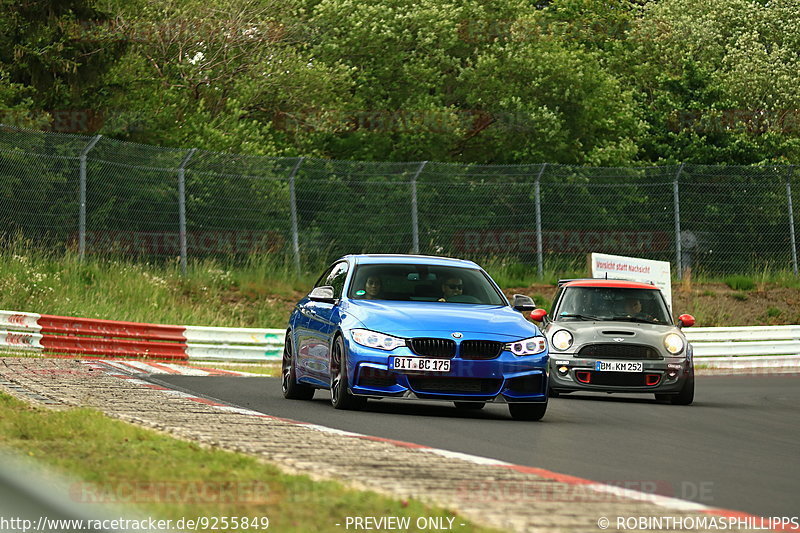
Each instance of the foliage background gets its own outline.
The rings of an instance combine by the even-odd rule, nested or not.
[[[548,3],[519,0],[381,0],[373,2],[346,0],[165,0],[1,0],[0,7],[0,123],[74,133],[100,133],[120,140],[257,155],[303,156],[374,161],[433,161],[490,164],[551,163],[604,166],[687,163],[720,164],[797,163],[800,152],[800,0],[706,0],[556,0]]]

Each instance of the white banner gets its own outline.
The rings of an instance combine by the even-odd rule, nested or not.
[[[591,253],[590,261],[591,265],[591,274],[593,278],[602,278],[606,276],[610,279],[620,279],[652,283],[661,290],[666,300],[670,313],[672,313],[671,282],[670,262],[657,261],[631,257],[596,253]]]

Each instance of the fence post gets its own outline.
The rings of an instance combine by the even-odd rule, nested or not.
[[[79,180],[79,259],[82,261],[85,255],[86,239],[86,200],[87,178],[87,155],[94,147],[103,135],[96,135],[87,145],[82,151],[79,158],[80,163]]]
[[[185,167],[198,149],[192,148],[185,156],[178,169],[178,192],[179,214],[179,229],[180,257],[181,271],[184,277],[187,273],[187,243],[186,220],[186,210],[185,177]]]
[[[791,186],[791,181],[794,170],[794,165],[790,165],[789,168],[786,180],[786,187],[787,195],[790,230],[790,236],[792,251],[792,258],[793,272],[796,277],[798,274],[798,264],[796,246],[795,229],[793,213],[792,191]]]
[[[547,163],[543,163],[537,176],[535,182],[535,210],[536,224],[537,246],[537,258],[538,274],[541,278],[543,275],[543,237],[542,232],[541,209],[540,181],[547,166]]]
[[[423,161],[412,178],[411,185],[411,213],[412,235],[412,254],[419,254],[419,238],[418,215],[417,180],[426,165],[428,161]]]
[[[292,239],[294,260],[296,272],[299,277],[301,270],[299,244],[299,236],[295,186],[295,177],[305,157],[300,157],[291,171],[289,178],[290,201],[291,215]]]
[[[674,216],[675,236],[676,261],[677,269],[677,275],[679,280],[683,278],[682,257],[681,236],[680,211],[679,188],[679,179],[682,173],[684,167],[684,163],[681,163],[675,176],[673,183]]]

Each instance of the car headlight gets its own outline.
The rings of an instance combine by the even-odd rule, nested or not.
[[[568,349],[572,345],[573,341],[573,335],[569,331],[565,330],[559,330],[553,334],[552,339],[552,343],[555,348],[562,351]]]
[[[510,351],[517,356],[523,356],[534,355],[542,352],[547,349],[547,343],[545,338],[541,336],[537,336],[510,343],[506,345],[505,349]]]
[[[664,345],[668,352],[674,355],[678,354],[683,350],[684,346],[684,342],[683,338],[679,335],[675,333],[669,333],[664,339]]]
[[[354,329],[350,331],[354,342],[366,347],[389,351],[393,350],[398,347],[406,346],[406,340],[382,333],[364,329]]]

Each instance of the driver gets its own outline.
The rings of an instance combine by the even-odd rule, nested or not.
[[[442,302],[451,300],[455,297],[463,295],[463,281],[461,278],[453,276],[447,276],[441,285],[442,297],[437,300]]]
[[[641,301],[637,298],[631,297],[625,298],[624,310],[625,308],[625,314],[632,317],[642,314],[642,305]]]

